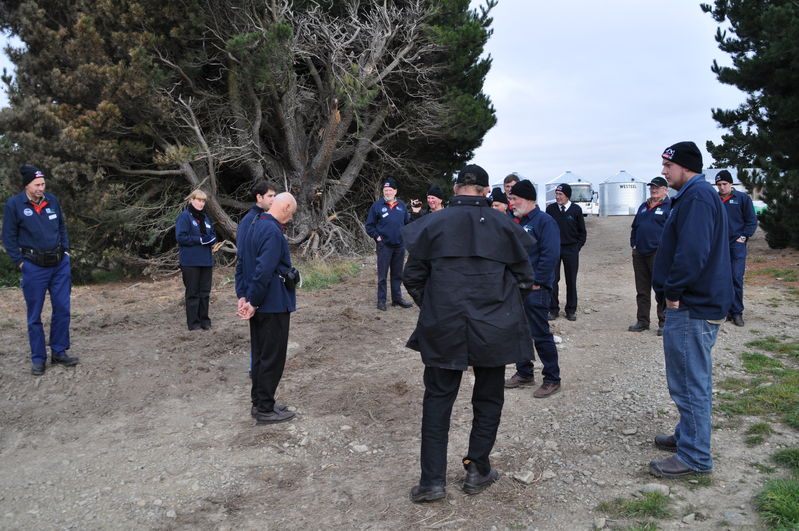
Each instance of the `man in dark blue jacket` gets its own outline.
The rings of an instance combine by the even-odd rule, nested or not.
[[[575,204],[570,201],[572,191],[569,183],[560,183],[555,190],[555,202],[546,207],[546,213],[555,220],[560,230],[560,257],[555,266],[555,277],[551,292],[551,299],[548,318],[552,321],[558,317],[560,308],[559,298],[560,265],[562,261],[566,287],[566,302],[564,307],[566,318],[571,321],[576,321],[576,311],[578,302],[576,285],[579,266],[579,252],[586,243],[587,235],[582,211],[579,205]]]
[[[291,258],[284,232],[285,224],[290,221],[297,207],[296,201],[291,194],[284,192],[276,196],[269,211],[260,215],[252,227],[240,251],[245,298],[237,313],[241,318],[249,320],[253,363],[252,367],[251,414],[259,424],[270,424],[289,420],[296,415],[285,406],[275,402],[275,394],[284,370],[289,335],[290,313],[296,310],[296,298],[294,285],[287,285],[287,274],[292,268]]]
[[[655,256],[663,229],[671,207],[671,202],[667,195],[668,189],[668,182],[662,177],[655,177],[649,184],[650,198],[640,205],[632,224],[630,239],[633,266],[635,278],[637,310],[637,322],[627,328],[631,332],[641,332],[650,328],[650,318],[652,283],[652,278]],[[658,323],[657,335],[662,336],[662,329],[665,319],[665,301],[661,299],[656,304]]]
[[[744,309],[743,302],[743,284],[747,251],[747,242],[757,229],[757,218],[751,198],[746,194],[732,188],[732,177],[728,170],[722,170],[716,175],[715,182],[727,213],[731,264],[734,293],[733,301],[727,318],[737,326],[744,326],[744,321],[742,315]]]
[[[241,251],[249,234],[251,228],[255,223],[259,216],[270,209],[277,192],[276,186],[268,181],[261,179],[256,182],[251,189],[251,193],[254,203],[238,224],[236,237],[237,253],[237,258],[235,274],[235,287],[236,293],[238,300],[239,310],[245,301],[246,289],[245,279],[243,275],[242,266]]]
[[[5,206],[2,232],[4,247],[10,258],[20,268],[22,276],[22,289],[27,309],[27,326],[31,352],[32,374],[38,376],[44,374],[47,359],[44,329],[41,318],[46,292],[50,293],[52,309],[50,337],[51,363],[74,367],[79,362],[78,358],[67,356],[67,350],[71,347],[69,337],[71,277],[70,260],[68,252],[70,248],[64,216],[56,196],[45,192],[45,175],[30,164],[20,167],[23,191],[9,199]]]
[[[376,200],[370,208],[364,230],[376,241],[378,282],[377,289],[377,308],[382,311],[386,311],[387,286],[387,279],[390,268],[392,306],[398,306],[404,308],[410,308],[413,304],[403,300],[401,290],[402,276],[404,261],[405,249],[400,231],[410,220],[408,209],[403,201],[396,199],[397,189],[397,182],[392,178],[387,178],[383,183],[383,198]]]
[[[521,180],[512,187],[508,196],[516,221],[533,239],[533,245],[529,249],[529,258],[534,274],[534,282],[531,293],[525,299],[524,306],[527,319],[538,356],[544,366],[542,371],[543,383],[532,395],[536,398],[545,398],[559,391],[561,382],[558,359],[558,352],[548,323],[547,314],[550,302],[550,293],[555,282],[555,270],[560,250],[560,232],[555,220],[536,206],[536,191],[530,180]],[[517,372],[504,383],[506,388],[534,385],[534,373],[532,359],[516,364]]]
[[[712,371],[711,350],[715,343],[719,327],[728,313],[732,298],[727,219],[725,209],[718,195],[702,174],[702,154],[693,142],[679,142],[666,149],[662,155],[663,174],[671,187],[679,191],[672,199],[672,207],[665,225],[655,260],[653,286],[658,299],[665,299],[667,309],[663,337],[667,381],[670,394],[678,409],[680,417],[673,435],[659,435],[655,437],[655,447],[677,453],[671,457],[650,462],[649,471],[657,477],[675,478],[696,473],[706,473],[712,471],[711,440]]]

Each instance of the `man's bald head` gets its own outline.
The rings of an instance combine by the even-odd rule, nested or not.
[[[288,192],[284,192],[275,196],[273,203],[268,212],[271,215],[279,222],[284,224],[291,220],[297,208],[297,204],[296,200],[292,194]]]

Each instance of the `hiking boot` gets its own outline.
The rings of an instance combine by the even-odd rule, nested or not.
[[[58,356],[53,355],[51,358],[51,365],[62,365],[68,367],[76,365],[79,363],[79,358],[75,357],[71,357],[65,354]]]
[[[545,398],[559,392],[561,385],[558,383],[544,381],[543,384],[532,394],[536,398]]]
[[[463,485],[463,491],[468,494],[478,494],[484,490],[498,479],[499,474],[495,469],[491,469],[487,474],[481,475],[477,467],[476,463],[469,461],[468,464],[464,463],[467,473]]]
[[[577,318],[575,313],[566,313],[566,319],[570,321],[576,321]]]
[[[283,404],[278,404],[276,402],[273,409],[276,411],[286,411],[287,409],[287,405]],[[252,406],[251,409],[251,415],[254,419],[255,418],[258,412],[258,408],[256,406]]]
[[[661,337],[662,335],[663,337],[663,332],[664,330],[662,326],[659,326],[657,330],[657,336]]]
[[[735,326],[742,327],[745,325],[744,321],[741,314],[739,314],[732,317],[732,321]]]
[[[401,300],[394,301],[392,302],[392,306],[398,306],[402,308],[411,308],[413,305],[413,303],[400,299]]]
[[[547,315],[547,319],[550,321],[556,320],[558,318],[559,314],[559,312],[557,311],[549,311]]]
[[[295,413],[287,410],[275,410],[267,412],[257,410],[254,417],[258,425],[268,424],[272,424],[290,420],[295,417]]]
[[[636,322],[635,324],[631,325],[628,327],[628,331],[635,332],[642,332],[648,330],[649,330],[650,326],[641,322]]]
[[[649,465],[649,472],[656,477],[675,478],[683,477],[695,474],[710,473],[710,470],[702,471],[694,470],[688,467],[680,461],[676,455],[664,459],[651,461]]]
[[[31,374],[35,376],[40,376],[44,374],[46,368],[44,363],[36,362],[32,362]]]
[[[410,500],[415,503],[434,501],[446,497],[446,491],[445,486],[437,485],[436,486],[424,487],[420,485],[415,485],[410,492]]]
[[[506,380],[504,384],[505,388],[515,388],[525,386],[529,386],[534,384],[534,377],[525,378],[517,373],[510,378]]]
[[[382,302],[378,302],[377,305],[377,309],[381,311],[387,311],[386,304],[384,301]]]
[[[677,452],[677,444],[674,435],[665,435],[661,434],[654,437],[654,445],[659,449],[672,452]]]

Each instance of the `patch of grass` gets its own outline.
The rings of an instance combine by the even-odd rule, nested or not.
[[[761,333],[762,332],[756,329],[750,329],[750,333],[754,335],[760,335]]]
[[[745,371],[756,374],[769,372],[774,368],[780,368],[784,365],[779,361],[760,353],[745,353],[741,355],[743,363],[743,367]]]
[[[669,497],[659,493],[644,493],[642,499],[626,500],[621,498],[617,498],[610,502],[605,502],[599,505],[597,509],[614,517],[641,517],[666,518],[671,517],[671,511],[668,509]]]
[[[745,438],[745,444],[750,447],[757,446],[765,442],[765,437],[761,435],[750,435]]]
[[[772,373],[773,378],[756,386],[744,390],[734,395],[727,393],[720,393],[718,397],[720,402],[718,409],[731,415],[778,415],[782,421],[791,426],[799,429],[799,371],[791,369],[774,369]]]
[[[755,462],[751,462],[751,466],[760,472],[764,474],[771,474],[775,472],[777,468]]]
[[[799,448],[787,448],[774,453],[773,459],[775,462],[788,468],[795,474],[799,474]]]
[[[331,286],[356,275],[360,272],[361,266],[353,261],[345,260],[337,261],[329,260],[324,262],[320,261],[312,261],[300,262],[295,266],[301,271],[302,281],[301,289],[310,291],[329,288]]]
[[[717,383],[717,387],[730,391],[735,392],[741,391],[749,388],[750,381],[745,379],[739,378],[730,377]],[[726,395],[731,397],[731,395],[727,394],[721,394]]]
[[[799,479],[774,479],[767,482],[764,489],[755,497],[755,505],[762,519],[766,521],[772,528],[789,530],[799,528]]]
[[[623,528],[627,531],[657,531],[659,528],[656,523],[652,522],[640,522],[635,525],[629,527]]]
[[[795,359],[799,359],[799,341],[789,337],[784,336],[780,338],[772,336],[769,336],[746,343],[746,347],[755,348],[788,356]]]
[[[759,435],[768,436],[774,433],[771,425],[765,422],[761,422],[751,425],[745,432],[750,435]]]
[[[688,477],[687,475],[689,488],[692,490],[699,488],[707,487],[712,485],[712,476],[709,474],[695,474]]]
[[[748,274],[760,276],[769,276],[782,281],[791,282],[799,281],[799,269],[785,269],[770,268],[766,269],[750,271]]]

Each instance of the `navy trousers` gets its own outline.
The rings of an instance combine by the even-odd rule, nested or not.
[[[256,312],[250,321],[252,368],[252,380],[251,395],[252,405],[261,411],[268,412],[274,410],[276,390],[282,377],[285,366],[290,324],[290,313],[262,313]]]
[[[560,309],[559,298],[559,283],[561,276],[560,270],[561,270],[560,264],[562,263],[566,286],[566,303],[564,309],[566,314],[572,314],[576,312],[577,306],[577,291],[576,286],[579,263],[579,246],[575,244],[561,246],[560,251],[560,259],[556,268],[556,276],[551,294],[550,311],[558,313]]]
[[[729,316],[741,315],[744,309],[743,300],[743,285],[747,252],[747,247],[746,243],[734,242],[730,244],[730,256],[734,295],[732,304],[729,312]]]
[[[213,268],[210,266],[205,267],[195,266],[181,266],[182,276],[185,289],[185,302],[187,325],[189,330],[194,330],[204,326],[210,326],[211,322],[209,316],[209,302],[212,283],[212,274]]]
[[[525,311],[536,350],[540,360],[544,366],[542,372],[543,380],[547,382],[560,383],[558,352],[552,335],[547,317],[547,312],[550,299],[550,292],[545,288],[533,291],[524,301]],[[517,374],[528,379],[534,377],[533,353],[531,353],[531,360],[526,362],[516,364]]]
[[[377,303],[381,302],[385,303],[387,298],[387,280],[390,269],[391,296],[392,302],[402,301],[401,286],[405,252],[404,246],[400,245],[395,247],[387,245],[380,241],[377,244],[377,272],[378,276],[377,293]]]
[[[452,409],[459,390],[463,371],[425,366],[424,375],[425,392],[423,406],[421,453],[421,473],[420,486],[427,487],[446,484],[448,436]],[[487,474],[491,469],[489,456],[495,442],[504,401],[504,366],[498,367],[473,367],[475,382],[472,395],[473,418],[469,441],[469,449],[465,458],[475,463],[480,474]]]
[[[49,291],[52,310],[50,333],[50,347],[52,355],[59,357],[64,356],[70,345],[69,329],[70,321],[71,270],[69,256],[65,255],[59,264],[53,267],[40,267],[28,261],[23,261],[21,286],[27,309],[27,327],[31,352],[31,359],[33,363],[45,363],[47,358],[44,329],[41,317],[46,295]]]

